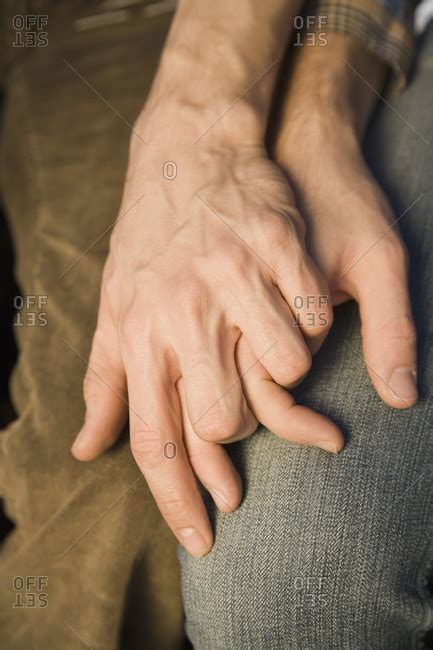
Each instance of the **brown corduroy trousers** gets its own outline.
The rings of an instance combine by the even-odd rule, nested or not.
[[[1,559],[0,646],[5,650],[56,649],[177,648],[183,643],[183,623],[176,546],[131,455],[126,435],[113,450],[91,464],[78,463],[68,450],[83,420],[82,384],[97,314],[100,280],[112,225],[118,213],[127,159],[130,128],[146,98],[172,14],[150,17],[142,16],[111,27],[84,29],[80,19],[99,3],[62,3],[63,7],[38,2],[38,14],[45,14],[42,5],[49,5],[46,47],[11,49],[11,40],[17,37],[5,19],[4,46],[10,62],[4,76],[5,101],[2,136],[2,195],[16,251],[16,275],[22,297],[16,304],[23,307],[15,327],[20,355],[12,380],[12,398],[19,417],[0,434],[1,493],[8,516],[16,525],[5,541]]]

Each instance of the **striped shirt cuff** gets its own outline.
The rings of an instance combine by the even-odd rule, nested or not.
[[[315,20],[309,22],[312,28],[307,25],[304,29],[302,37],[304,42],[312,32],[323,34],[321,39],[326,38],[326,33],[337,32],[350,35],[358,39],[371,52],[379,58],[389,64],[393,72],[393,89],[400,90],[405,87],[414,51],[414,39],[410,25],[411,21],[411,16],[408,5],[400,5],[400,9],[408,10],[404,17],[397,17],[390,12],[387,7],[375,0],[314,0],[308,4],[304,15],[308,17],[315,16]]]

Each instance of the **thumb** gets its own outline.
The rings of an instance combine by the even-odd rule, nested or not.
[[[418,397],[416,382],[416,331],[412,316],[407,280],[407,259],[404,247],[396,238],[390,242],[379,242],[376,250],[359,261],[353,269],[352,280],[354,285],[353,292],[359,303],[362,326],[363,351],[369,374],[375,389],[384,402],[395,408],[403,409],[414,405]]]
[[[87,371],[84,379],[83,390],[86,407],[85,422],[74,443],[71,450],[75,458],[84,461],[92,460],[100,455],[114,444],[126,422],[128,412],[126,378],[120,353],[115,326],[105,309],[101,298],[101,304],[98,319],[98,323],[93,340]]]

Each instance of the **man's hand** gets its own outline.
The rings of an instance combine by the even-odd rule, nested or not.
[[[408,408],[417,401],[416,376],[416,337],[407,285],[407,254],[394,224],[395,218],[388,202],[363,160],[360,144],[370,112],[376,100],[372,87],[380,90],[384,77],[384,66],[349,37],[331,33],[326,47],[306,48],[300,54],[289,82],[280,131],[276,140],[275,158],[285,171],[295,190],[297,202],[307,223],[307,247],[327,280],[334,305],[355,297],[360,307],[364,353],[369,375],[380,397],[388,404],[396,408]]]
[[[342,433],[328,419],[294,403],[293,399],[280,385],[293,386],[308,372],[311,362],[310,351],[318,348],[333,320],[326,284],[305,251],[303,223],[284,175],[267,157],[263,144],[269,106],[279,61],[300,3],[278,0],[268,5],[256,0],[209,2],[184,0],[180,3],[147,104],[133,129],[129,167],[120,214],[111,241],[110,254],[104,271],[98,319],[84,389],[87,410],[85,424],[72,448],[76,459],[92,460],[115,442],[128,415],[132,450],[162,512],[178,539],[194,555],[202,555],[212,548],[212,531],[195,481],[196,474],[222,510],[233,510],[240,502],[240,481],[224,449],[216,443],[240,439],[256,430],[257,418],[283,438],[337,452],[343,445]]]
[[[212,531],[195,480],[195,473],[222,510],[234,510],[240,502],[240,481],[224,449],[216,443],[242,439],[256,429],[258,419],[283,438],[336,452],[343,447],[343,435],[331,421],[301,406],[279,385],[294,386],[308,372],[311,361],[310,350],[318,348],[332,322],[327,286],[305,250],[303,222],[295,206],[292,193],[280,169],[266,157],[263,142],[278,58],[283,50],[298,3],[289,10],[287,0],[276,0],[269,5],[249,0],[209,2],[182,1],[174,22],[148,102],[134,127],[129,166],[121,210],[113,235],[103,278],[98,319],[84,388],[87,410],[85,424],[72,449],[77,459],[91,460],[113,444],[126,421],[128,410],[132,451],[163,514],[179,541],[194,555],[204,555],[212,546]]]
[[[87,420],[73,453],[84,461],[95,457],[113,443],[126,419],[126,398],[128,394],[131,444],[134,457],[145,475],[162,512],[182,543],[189,542],[193,552],[199,547],[191,531],[204,529],[205,513],[189,463],[223,509],[236,508],[240,498],[238,480],[224,450],[214,443],[241,439],[256,430],[257,418],[287,439],[337,451],[343,444],[341,433],[327,419],[301,407],[278,385],[295,386],[309,370],[311,357],[306,341],[317,347],[332,323],[327,286],[304,250],[304,224],[293,202],[292,193],[281,171],[266,156],[262,146],[212,142],[212,147],[176,149],[162,141],[160,132],[158,144],[133,147],[121,214],[134,205],[116,224],[103,277],[99,318],[85,383]],[[161,171],[169,155],[177,164],[177,178],[168,181]],[[139,120],[134,129],[146,132]],[[185,528],[190,534],[186,541],[181,533]]]

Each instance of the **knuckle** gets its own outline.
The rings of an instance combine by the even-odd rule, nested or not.
[[[232,413],[223,408],[218,408],[214,407],[211,411],[194,423],[193,427],[197,435],[204,440],[211,442],[219,442],[228,440],[236,436],[242,427],[243,420],[241,414]]]
[[[294,213],[286,216],[280,213],[273,214],[269,228],[269,242],[272,248],[276,253],[287,252],[302,244],[305,236],[305,223],[296,210]]]
[[[227,273],[231,279],[244,279],[248,277],[251,271],[251,253],[243,246],[239,246],[236,241],[236,244],[225,250],[224,257],[224,265]]]
[[[302,379],[309,371],[311,367],[312,361],[311,355],[306,347],[303,347],[296,351],[291,350],[288,352],[284,352],[279,355],[279,366],[274,374],[279,384],[284,385],[290,385]]]
[[[158,499],[158,506],[161,513],[164,518],[176,527],[181,527],[181,523],[184,519],[189,505],[187,499],[174,495],[167,495]]]
[[[273,262],[277,271],[284,276],[289,267],[293,276],[303,277],[304,273],[305,259],[305,239],[302,226],[295,220],[291,217],[286,218],[282,215],[278,215],[273,221],[270,231],[268,242],[272,255]],[[302,218],[299,218],[299,223],[303,224]]]
[[[167,460],[167,455],[163,452],[165,451],[164,444],[160,437],[147,431],[139,430],[131,431],[131,451],[136,461],[144,471],[151,471],[160,469]]]
[[[286,216],[285,221],[287,225],[288,230],[292,235],[298,239],[303,242],[305,240],[307,229],[306,224],[299,211],[295,206],[292,206]]]
[[[386,339],[394,341],[412,342],[416,342],[416,329],[412,318],[409,314],[405,314],[389,320],[379,328],[379,332],[383,333]]]
[[[253,434],[256,430],[258,426],[258,421],[255,417],[252,412],[249,412],[245,420],[242,431],[240,432],[243,438],[247,437]]]
[[[317,325],[316,329],[314,333],[317,335],[329,330],[332,326],[334,318],[333,311],[332,307],[328,304],[323,306],[323,308],[319,308],[317,312]]]
[[[286,249],[290,240],[290,236],[293,232],[294,229],[291,224],[291,221],[287,219],[282,215],[278,214],[273,217],[270,224],[268,233],[269,237],[269,243],[273,250],[277,250]]]
[[[188,445],[188,457],[191,462],[195,465],[200,465],[205,463],[207,456],[205,452],[201,447],[195,446],[192,448]]]
[[[328,331],[332,325],[333,321],[333,311],[327,296],[319,295],[311,296],[309,302],[301,303],[301,306],[297,308],[296,299],[294,305],[294,313],[296,324],[305,332],[310,336],[316,336]]]

